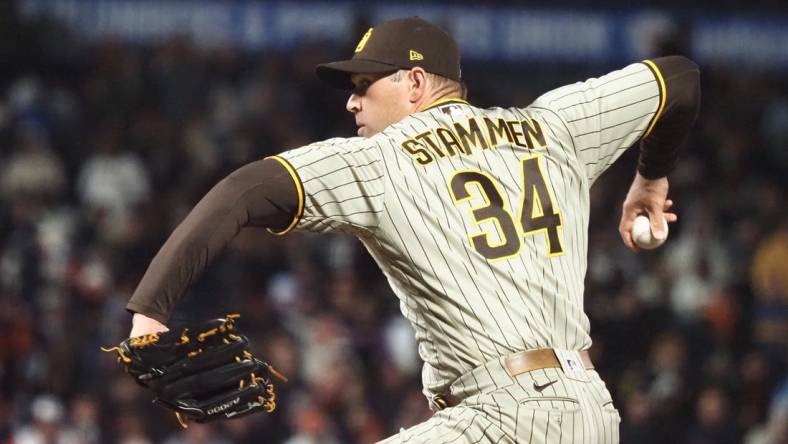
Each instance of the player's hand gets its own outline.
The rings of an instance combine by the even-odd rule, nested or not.
[[[666,237],[667,233],[663,232],[662,220],[663,216],[668,223],[674,223],[677,219],[677,215],[669,211],[673,204],[673,200],[667,199],[669,185],[666,177],[652,180],[647,179],[637,173],[623,205],[619,229],[620,234],[625,245],[631,250],[636,252],[640,250],[635,243],[631,234],[631,229],[635,219],[639,215],[643,214],[648,216],[654,236],[659,239]]]
[[[134,313],[132,321],[132,328],[129,337],[135,337],[150,334],[164,332],[169,330],[165,325],[156,320],[139,313]]]
[[[277,372],[267,363],[256,358],[252,352],[248,337],[239,330],[235,321],[240,315],[229,314],[223,318],[183,325],[181,329],[153,334],[152,330],[167,329],[164,325],[144,315],[135,315],[135,326],[142,335],[133,330],[132,337],[113,347],[102,347],[103,351],[116,353],[118,362],[135,381],[153,392],[154,403],[174,411],[178,421],[185,429],[188,421],[205,422],[222,419],[239,418],[255,412],[272,412],[276,406],[276,396],[271,378],[275,376],[286,382],[287,378]],[[141,330],[144,325],[147,331]]]

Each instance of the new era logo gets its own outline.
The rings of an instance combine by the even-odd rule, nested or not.
[[[355,53],[361,52],[363,50],[367,43],[370,38],[374,28],[369,28],[369,29],[364,35],[359,42],[355,50]]]
[[[409,60],[411,61],[415,61],[422,60],[425,58],[422,54],[418,52],[413,50],[409,50]]]

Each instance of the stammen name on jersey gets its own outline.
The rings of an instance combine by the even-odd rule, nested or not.
[[[495,120],[485,117],[481,126],[475,118],[469,118],[464,125],[460,122],[455,122],[453,130],[449,128],[441,128],[431,129],[402,142],[401,146],[415,161],[422,165],[427,165],[435,160],[460,155],[472,155],[472,148],[496,148],[502,145],[513,145],[534,150],[543,149],[547,146],[541,124],[536,119],[510,120],[499,118]]]

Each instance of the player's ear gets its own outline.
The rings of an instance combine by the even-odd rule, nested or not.
[[[408,71],[409,99],[412,104],[421,100],[427,92],[427,73],[420,67],[415,67]]]

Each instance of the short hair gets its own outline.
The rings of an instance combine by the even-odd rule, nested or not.
[[[464,100],[467,96],[467,88],[464,82],[455,80],[432,73],[427,73],[427,75],[430,79],[433,85],[433,91],[445,91],[448,93],[454,93]]]
[[[442,95],[456,95],[463,100],[467,98],[467,87],[464,82],[454,80],[440,75],[427,72],[426,74],[430,81],[432,89],[432,91]],[[405,69],[400,69],[391,76],[391,81],[396,82],[400,81],[409,70]]]

